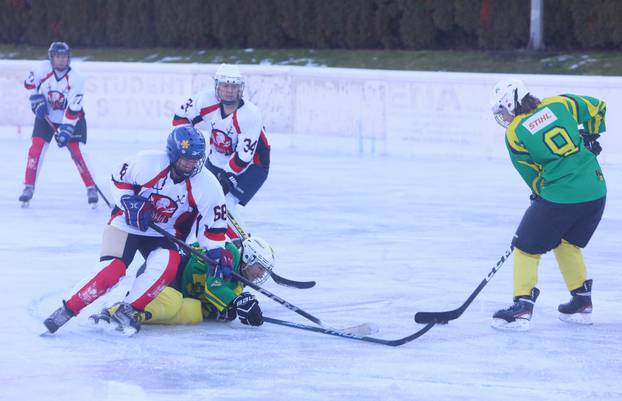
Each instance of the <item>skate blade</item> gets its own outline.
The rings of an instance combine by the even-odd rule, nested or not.
[[[564,322],[573,324],[586,325],[592,325],[593,323],[591,319],[591,314],[587,313],[581,313],[567,314],[559,313],[559,319]]]
[[[98,203],[90,203],[91,209],[96,209],[98,207]]]
[[[518,319],[512,322],[508,322],[502,319],[495,318],[491,323],[491,327],[492,327],[498,330],[505,331],[528,331],[530,328],[530,321],[525,319]]]
[[[21,204],[21,208],[29,208],[29,201],[25,201],[27,202],[22,202]]]
[[[106,317],[95,314],[90,316],[89,316],[88,320],[93,324],[98,325],[101,320],[103,323],[110,324],[110,318],[106,316]]]

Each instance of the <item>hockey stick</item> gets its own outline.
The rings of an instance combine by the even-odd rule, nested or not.
[[[447,323],[448,321],[456,319],[460,317],[481,291],[492,278],[496,272],[500,269],[503,264],[509,257],[515,247],[510,246],[497,262],[496,264],[483,280],[462,305],[458,308],[453,310],[440,312],[420,312],[416,313],[414,318],[416,323],[431,323],[429,322]]]
[[[306,289],[314,287],[317,283],[314,281],[297,281],[288,279],[281,276],[272,271],[270,273],[271,278],[279,285],[301,289]],[[228,219],[234,227],[243,240],[247,239],[248,235],[235,218],[231,214],[230,212],[227,212]]]
[[[348,334],[340,330],[328,326],[318,318],[312,315],[290,303],[250,281],[233,270],[232,277],[257,291],[276,302],[322,327],[327,330],[338,332],[344,334]],[[182,248],[187,252],[208,263],[212,263],[216,262],[197,250],[191,247],[184,242],[152,222],[148,226],[162,235],[170,241],[176,244]]]
[[[110,209],[112,207],[110,203],[100,189],[93,179],[93,184],[96,190],[105,202]],[[54,124],[46,114],[45,119],[50,126],[56,133],[57,129]],[[70,154],[73,160],[81,160],[75,157],[75,155],[67,143],[66,147]]]
[[[263,319],[266,322],[278,325],[286,326],[298,329],[336,336],[349,339],[380,344],[390,346],[399,346],[412,341],[423,335],[433,327],[436,323],[435,321],[430,322],[425,326],[416,332],[408,336],[399,339],[389,340],[347,333],[319,327],[311,326],[293,322],[276,319],[264,316]]]

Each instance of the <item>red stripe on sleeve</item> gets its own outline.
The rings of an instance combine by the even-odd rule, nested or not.
[[[190,120],[184,117],[182,117],[175,115],[173,119],[172,125],[175,126],[181,125],[184,124],[190,124]]]
[[[200,113],[201,117],[202,117],[214,111],[219,109],[220,105],[221,104],[215,104],[202,108],[201,107]]]
[[[204,234],[209,240],[218,242],[223,241],[225,241],[226,237],[225,239],[226,233],[224,232],[220,232],[216,233],[210,232],[207,228],[204,232]]]
[[[28,83],[24,82],[24,85],[26,89],[31,90],[36,88],[36,86],[34,85],[26,84]]]
[[[68,108],[67,108],[65,113],[65,117],[69,120],[76,120],[80,118],[83,114],[83,112],[81,111],[76,112]]]
[[[117,181],[113,179],[112,181],[116,188],[118,188],[124,190],[130,190],[134,188],[134,185],[128,183]]]
[[[244,169],[249,163],[247,162],[242,161],[239,157],[237,153],[234,153],[234,156],[230,159],[228,164],[232,171],[236,173],[237,174],[241,173]]]

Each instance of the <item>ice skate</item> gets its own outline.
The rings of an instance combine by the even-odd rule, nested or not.
[[[19,198],[19,201],[22,202],[22,208],[26,208],[29,207],[29,203],[33,196],[34,192],[34,186],[30,185],[26,185],[23,191],[23,192]]]
[[[97,207],[98,203],[98,195],[97,191],[95,187],[88,187],[87,190],[87,196],[88,204],[94,209]]]
[[[530,329],[530,322],[532,315],[535,302],[540,292],[538,288],[533,288],[529,296],[525,296],[515,297],[513,305],[505,309],[500,310],[495,313],[491,325],[494,328],[502,330],[519,331],[526,331]]]
[[[95,324],[99,324],[101,320],[102,322],[110,324],[112,315],[116,312],[120,304],[120,301],[109,307],[105,307],[98,313],[93,314],[89,316],[89,320],[90,320]]]
[[[591,279],[584,281],[581,287],[578,288],[571,291],[572,298],[569,302],[558,305],[559,319],[565,322],[579,324],[588,325],[592,324],[591,318],[592,308],[591,294],[592,280]]]
[[[70,320],[74,315],[73,311],[72,313],[63,303],[63,306],[59,308],[51,314],[48,318],[44,320],[44,324],[48,330],[49,333],[54,333],[62,326]]]
[[[134,309],[130,304],[124,303],[120,303],[117,309],[111,316],[111,322],[117,323],[117,330],[121,332],[127,336],[131,336],[138,332],[141,326],[140,320],[140,312]]]

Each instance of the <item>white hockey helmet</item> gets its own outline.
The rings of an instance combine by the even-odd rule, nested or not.
[[[507,128],[514,118],[516,114],[516,109],[523,99],[529,92],[524,84],[521,80],[514,78],[507,78],[500,81],[494,86],[490,101],[491,105],[491,110],[497,122],[498,123],[505,128]]]
[[[266,281],[273,269],[275,257],[273,250],[265,240],[259,237],[250,237],[242,242],[242,263],[240,267],[240,273],[250,281],[256,284],[260,284]]]
[[[245,82],[238,67],[234,65],[222,63],[218,68],[214,76],[215,84],[215,93],[218,101],[226,105],[231,105],[238,104],[242,97],[244,88]],[[224,83],[226,86],[221,87]]]

